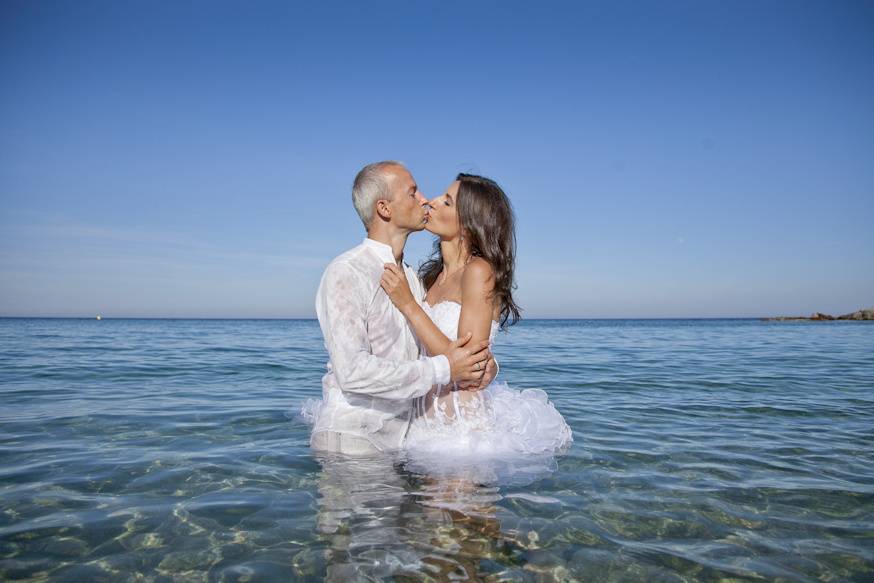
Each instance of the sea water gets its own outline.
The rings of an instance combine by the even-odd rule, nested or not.
[[[444,469],[393,455],[362,458],[316,455],[308,447],[309,427],[298,413],[302,402],[318,395],[327,357],[317,322],[310,320],[160,320],[0,319],[0,580],[85,581],[493,580],[554,581],[874,581],[874,324],[863,322],[769,322],[750,320],[526,320],[497,337],[494,351],[501,366],[500,378],[514,388],[543,388],[574,431],[573,447],[554,458],[502,460],[489,467]]]

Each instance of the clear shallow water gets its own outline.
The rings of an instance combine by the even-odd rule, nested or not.
[[[393,458],[357,460],[313,456],[307,445],[308,426],[295,415],[303,399],[318,395],[326,357],[316,321],[76,320],[0,319],[0,580],[103,581],[249,581],[393,578],[400,580],[763,581],[872,581],[874,574],[874,326],[868,322],[772,323],[749,320],[526,321],[498,337],[495,349],[503,378],[515,387],[544,387],[574,430],[575,445],[561,458],[497,468],[494,479],[436,472]]]

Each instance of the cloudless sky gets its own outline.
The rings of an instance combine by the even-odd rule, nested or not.
[[[67,1],[6,0],[0,4],[0,316],[314,317],[314,292],[327,261],[365,237],[349,198],[354,174],[367,162],[390,158],[404,160],[428,197],[440,195],[460,170],[495,178],[508,192],[517,214],[517,295],[526,317],[705,317],[848,312],[874,304],[874,1],[457,2]],[[430,234],[411,236],[406,260],[416,267],[431,250]]]

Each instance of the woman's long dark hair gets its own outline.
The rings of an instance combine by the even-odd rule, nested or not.
[[[486,177],[461,173],[456,178],[459,184],[456,206],[462,235],[472,256],[481,257],[489,263],[494,273],[493,298],[497,298],[500,303],[500,327],[506,328],[508,320],[510,325],[515,324],[521,317],[521,310],[513,299],[515,259],[515,218],[509,199],[497,183]],[[420,266],[419,273],[427,290],[435,283],[444,266],[439,237],[436,239],[432,256]]]

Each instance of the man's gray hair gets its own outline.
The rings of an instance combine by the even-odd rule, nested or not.
[[[352,197],[354,206],[366,229],[370,227],[374,214],[374,207],[377,200],[386,200],[391,201],[393,197],[390,187],[390,183],[385,171],[387,167],[395,167],[406,168],[400,161],[387,160],[369,164],[362,168],[356,176],[353,184]]]

